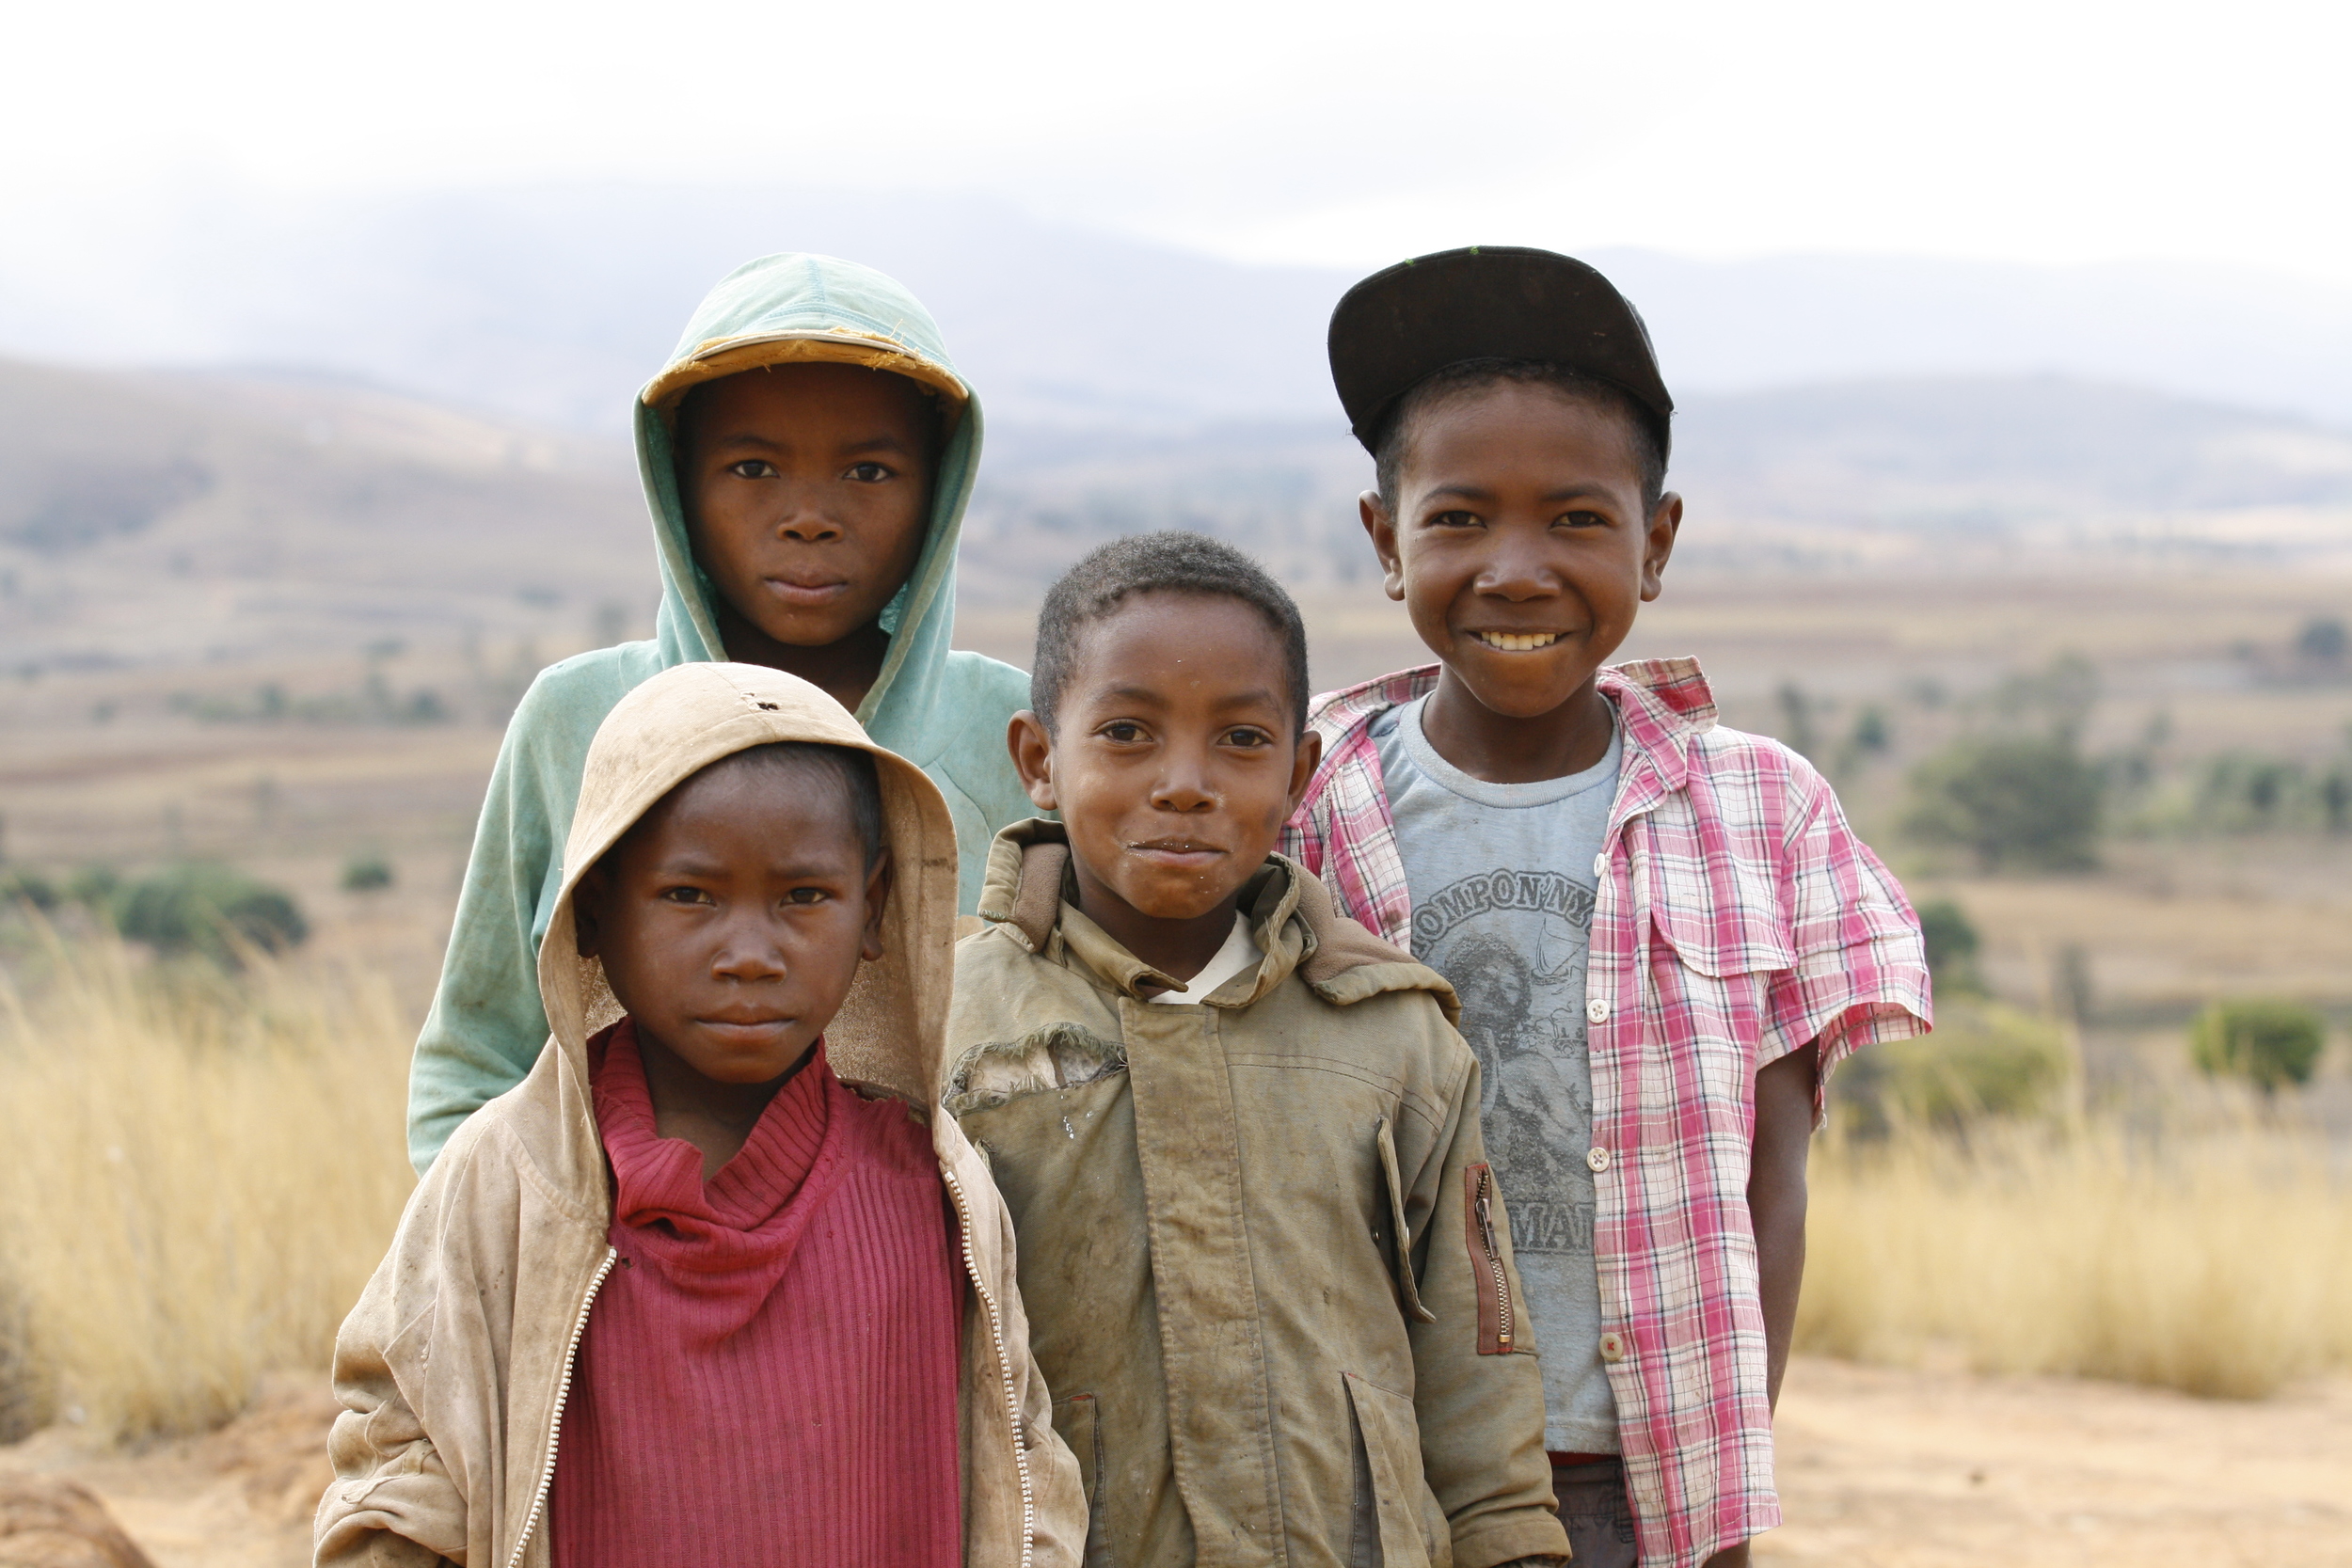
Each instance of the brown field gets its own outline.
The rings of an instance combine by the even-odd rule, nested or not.
[[[2276,652],[2309,615],[2352,610],[2352,578],[2238,564],[2196,572],[2042,559],[2028,572],[1719,573],[1676,579],[1628,653],[1702,657],[1731,724],[1774,731],[1783,684],[1801,684],[1832,740],[1874,703],[1891,716],[1894,749],[1835,772],[1857,822],[1921,897],[1954,897],[1985,935],[1985,977],[2006,1001],[2043,1012],[2074,983],[2086,1090],[2099,1133],[1958,1152],[1921,1142],[1891,1176],[1845,1145],[1821,1152],[1806,1344],[1858,1360],[1801,1359],[1780,1420],[1788,1527],[1761,1544],[1759,1561],[1931,1568],[1966,1563],[2352,1562],[2352,1353],[2342,1310],[2352,1227],[2344,1173],[2352,1119],[2352,841],[2304,829],[2233,836],[2182,822],[2108,839],[2095,872],[1993,878],[1923,853],[1897,832],[1908,765],[1964,723],[1967,705],[2004,678],[2074,651],[2099,669],[2092,748],[2126,745],[2165,714],[2161,762],[2185,780],[2201,757],[2242,747],[2317,765],[2346,746],[2352,684],[2283,675]],[[489,699],[432,725],[198,719],[176,693],[358,690],[371,666],[357,658],[0,676],[0,845],[9,863],[59,876],[94,862],[133,870],[183,856],[226,858],[296,892],[314,926],[309,946],[261,979],[281,1099],[219,1074],[205,1034],[241,1027],[216,1010],[158,1012],[133,958],[61,959],[19,926],[0,931],[0,962],[24,1002],[0,1005],[0,1065],[20,1157],[9,1226],[64,1189],[127,1205],[125,1225],[168,1219],[172,1184],[54,1115],[86,1086],[41,1057],[71,1041],[130,1118],[199,1103],[228,1148],[298,1117],[308,1130],[262,1143],[276,1176],[239,1187],[246,1222],[324,1237],[316,1216],[263,1215],[275,1185],[310,1188],[321,1164],[364,1147],[367,1180],[337,1201],[362,1219],[271,1295],[303,1304],[263,1334],[155,1367],[118,1350],[160,1333],[194,1336],[207,1314],[258,1314],[250,1294],[230,1301],[200,1246],[172,1261],[205,1305],[179,1323],[124,1311],[88,1315],[58,1400],[78,1416],[0,1453],[0,1468],[61,1471],[92,1483],[164,1567],[302,1561],[308,1505],[321,1481],[319,1355],[399,1196],[398,1070],[432,978],[499,730]],[[2268,1107],[2214,1090],[2187,1067],[2183,1030],[2206,1001],[2243,993],[2303,998],[2326,1011],[2335,1030],[2316,1085]],[[1397,610],[1369,588],[1309,604],[1318,685],[1357,679],[1416,658]],[[376,662],[394,689],[480,687],[481,657],[427,643]],[[1020,606],[977,605],[964,614],[964,644],[1020,659],[1028,629]],[[55,1234],[48,1310],[61,1318],[117,1260],[68,1254]],[[2051,1373],[2075,1372],[2277,1390],[2261,1400],[2209,1399]],[[2137,1247],[2068,1295],[2049,1279],[2121,1232]],[[397,874],[389,891],[343,893],[340,871],[359,854],[383,855]],[[200,1430],[253,1401],[228,1427],[125,1452],[109,1434]],[[2149,1323],[2135,1362],[2092,1320],[2121,1313]],[[58,961],[84,965],[87,1005],[57,1013]],[[199,1170],[224,1145],[193,1137],[153,1153]],[[2185,1346],[2241,1373],[2181,1373]],[[1987,1259],[2010,1265],[2001,1290],[1987,1286]]]

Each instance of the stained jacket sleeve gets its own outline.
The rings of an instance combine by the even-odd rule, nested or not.
[[[323,1497],[314,1520],[315,1563],[321,1568],[363,1564],[420,1568],[465,1559],[468,1536],[467,1501],[405,1397],[392,1370],[393,1346],[400,1341],[421,1342],[430,1322],[401,1324],[392,1276],[402,1254],[396,1245],[338,1335],[332,1377],[342,1406],[329,1433],[329,1453],[337,1477]]]
[[[1399,1150],[1421,1158],[1405,1172],[1419,1298],[1429,1320],[1410,1324],[1416,1369],[1415,1399],[1426,1481],[1451,1523],[1456,1568],[1488,1568],[1525,1558],[1566,1557],[1569,1545],[1558,1519],[1544,1440],[1544,1397],[1537,1359],[1522,1320],[1522,1295],[1501,1195],[1493,1184],[1479,1121],[1479,1065],[1456,1039],[1464,1069],[1454,1092],[1444,1101],[1445,1118],[1424,1150]]]
[[[538,940],[557,881],[589,740],[604,708],[578,672],[560,664],[536,679],[509,723],[482,811],[435,1000],[416,1045],[410,1076],[407,1129],[410,1159],[421,1176],[468,1116],[526,1077],[545,1043],[548,1028],[535,973]]]

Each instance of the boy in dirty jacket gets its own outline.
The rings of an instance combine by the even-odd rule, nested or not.
[[[1075,1462],[1051,1431],[1048,1397],[1028,1348],[1009,1217],[980,1160],[938,1102],[955,911],[956,840],[941,794],[919,768],[869,740],[847,710],[813,685],[769,668],[698,661],[659,673],[618,701],[590,745],[537,976],[552,1033],[528,1078],[469,1118],[413,1195],[390,1250],[338,1337],[332,1483],[315,1519],[319,1564],[457,1562],[493,1568],[750,1568],[805,1561],[835,1568],[1075,1565],[1086,1526]]]
[[[995,838],[979,911],[989,925],[958,944],[949,1105],[985,1153],[1013,1217],[1035,1355],[1057,1397],[1053,1420],[1076,1455],[1090,1512],[1086,1561],[1120,1565],[1491,1565],[1565,1557],[1543,1447],[1542,1382],[1521,1328],[1507,1223],[1481,1147],[1477,1061],[1452,1026],[1454,997],[1443,979],[1334,911],[1322,885],[1269,851],[1313,768],[1303,629],[1289,596],[1245,556],[1199,535],[1162,532],[1104,546],[1055,585],[1041,614],[1032,708],[1013,720],[1010,748],[1034,802],[1063,816],[1009,827]]]

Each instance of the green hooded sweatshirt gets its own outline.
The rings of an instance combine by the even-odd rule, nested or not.
[[[955,552],[982,444],[980,403],[954,370],[930,315],[903,287],[873,270],[828,257],[792,254],[757,259],[732,273],[700,305],[670,360],[641,395],[634,412],[639,466],[654,525],[663,589],[654,639],[580,654],[541,672],[512,718],[488,787],[435,1002],[417,1045],[410,1083],[408,1132],[411,1158],[421,1174],[469,1114],[525,1078],[548,1035],[536,980],[537,949],[557,899],[563,859],[589,744],[603,718],[628,690],[671,665],[726,659],[712,610],[715,590],[692,558],[674,466],[670,408],[692,383],[771,364],[811,359],[861,363],[904,374],[961,412],[937,461],[928,536],[912,576],[880,618],[891,642],[879,676],[854,715],[874,740],[914,762],[938,785],[950,809],[959,844],[959,910],[976,909],[992,838],[1000,828],[1035,814],[1007,754],[1009,717],[1029,704],[1028,675],[975,653],[952,651]]]

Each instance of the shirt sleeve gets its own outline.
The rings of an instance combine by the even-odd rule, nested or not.
[[[1817,1040],[1820,1051],[1817,1117],[1832,1069],[1844,1057],[1862,1046],[1925,1034],[1931,1025],[1931,994],[1918,921],[1897,879],[1852,832],[1832,789],[1818,778],[1810,806],[1797,820],[1786,848],[1786,885],[1793,963],[1772,980],[1767,1003],[1767,1022],[1757,1054],[1758,1068]]]
[[[562,837],[567,834],[580,770],[576,764],[564,780],[566,747],[555,743],[559,701],[544,674],[517,708],[501,748],[476,833],[434,1003],[417,1042],[411,1068],[407,1126],[410,1158],[421,1176],[468,1116],[526,1077],[546,1041],[548,1027],[537,983],[538,920],[560,869]]]

